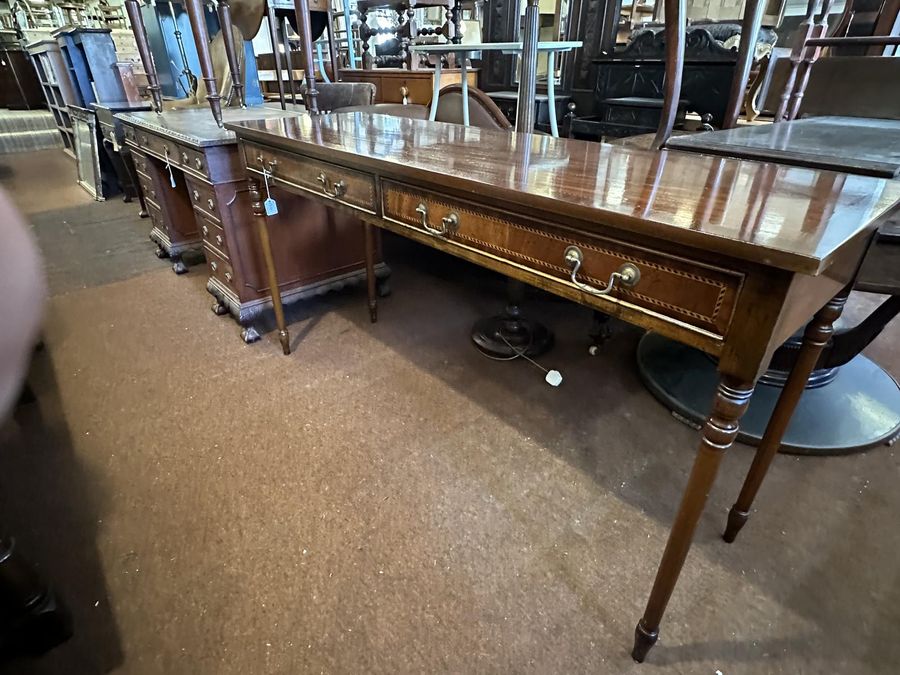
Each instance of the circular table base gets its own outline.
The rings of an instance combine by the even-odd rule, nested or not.
[[[554,336],[545,326],[537,322],[519,319],[511,319],[507,316],[496,316],[479,319],[473,326],[471,338],[477,348],[484,354],[492,358],[503,359],[513,358],[522,354],[534,358],[547,352],[553,346]]]
[[[840,368],[832,383],[804,391],[784,438],[781,451],[792,454],[815,455],[834,455],[847,454],[891,442],[900,433],[900,386],[887,372],[863,355],[859,355]],[[648,333],[641,339],[637,352],[638,370],[643,381],[656,398],[677,415],[699,425],[706,421],[718,380],[715,362],[704,353],[653,333]],[[754,445],[759,443],[781,391],[780,387],[758,384],[751,399],[748,410],[741,420],[738,441]]]

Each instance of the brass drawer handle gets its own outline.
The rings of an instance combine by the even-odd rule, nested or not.
[[[225,276],[227,282],[231,283],[233,278],[231,272],[226,271]]]
[[[187,164],[188,162],[188,156],[186,152],[182,152],[182,156],[181,154],[183,164]]]
[[[213,272],[216,272],[218,268],[217,262],[213,261],[210,264],[210,266]]]
[[[199,157],[195,159],[195,165],[198,171],[203,169],[203,165],[201,160]]]
[[[202,232],[205,238],[209,233],[208,226],[204,225],[203,227],[202,225]]]
[[[199,201],[199,193],[196,189],[192,191],[193,200],[194,199],[195,201]]]
[[[577,246],[568,246],[564,254],[565,261],[571,270],[570,279],[573,284],[584,292],[597,296],[604,296],[611,295],[617,281],[626,288],[632,288],[638,284],[641,275],[639,270],[633,263],[625,263],[616,271],[611,274],[605,288],[601,290],[578,281],[576,276],[583,262],[583,253]]]
[[[427,205],[423,203],[419,203],[415,210],[421,217],[421,226],[428,232],[436,236],[446,236],[453,233],[459,227],[459,216],[455,213],[451,212],[446,216],[441,219],[441,223],[442,227],[440,229],[431,227],[427,222],[428,216],[428,209]]]
[[[223,244],[223,239],[221,235],[216,235],[216,240],[217,244],[221,247]]]
[[[317,179],[323,186],[323,192],[330,197],[338,198],[343,196],[346,192],[346,184],[344,180],[340,180],[333,184],[331,191],[329,191],[328,182],[329,182],[324,172],[320,172]]]
[[[212,199],[208,199],[207,202],[208,208],[210,211],[214,210],[215,207],[214,202]]]

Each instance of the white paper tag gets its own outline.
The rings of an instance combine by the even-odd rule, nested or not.
[[[176,188],[176,182],[173,174],[170,169],[169,173],[170,177],[170,185],[172,188]]]
[[[269,197],[264,201],[264,206],[265,212],[267,216],[273,216],[278,214],[278,209],[276,201],[273,198]]]
[[[560,385],[563,380],[562,376],[560,372],[556,370],[549,370],[546,374],[545,381],[552,386],[556,387]]]

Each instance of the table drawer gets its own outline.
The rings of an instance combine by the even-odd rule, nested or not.
[[[204,214],[221,222],[216,195],[213,186],[191,178],[186,177],[186,183],[193,208],[201,210]]]
[[[251,167],[267,168],[276,182],[283,182],[371,213],[375,213],[376,201],[375,181],[373,176],[343,167],[301,156],[284,154],[279,152],[247,144],[245,148],[247,165]]]
[[[131,153],[136,171],[142,173],[146,176],[149,175],[148,168],[148,161],[149,161],[145,155],[134,150],[131,150]]]
[[[206,160],[203,153],[194,150],[185,146],[179,146],[178,151],[178,161],[181,166],[198,173],[208,176],[208,168],[206,164]]]
[[[205,242],[203,247],[207,262],[207,265],[211,275],[217,279],[230,289],[235,290],[233,269],[229,261],[219,252],[207,244]]]
[[[430,234],[446,241],[486,255],[510,260],[555,282],[576,288],[587,296],[593,295],[583,287],[605,290],[611,275],[629,265],[636,267],[639,277],[633,287],[624,286],[622,278],[616,281],[612,293],[604,297],[612,301],[626,303],[691,325],[723,337],[729,326],[743,277],[737,273],[607,238],[576,235],[536,222],[523,221],[494,210],[386,180],[383,184],[383,213],[385,218]],[[574,261],[567,259],[568,248],[576,246],[582,259],[576,275],[577,285],[570,280]],[[423,217],[428,224],[430,231],[423,226]]]
[[[231,260],[227,248],[224,229],[217,223],[213,220],[203,216],[200,217],[200,229],[202,238],[206,244],[215,248],[218,253],[227,260]]]

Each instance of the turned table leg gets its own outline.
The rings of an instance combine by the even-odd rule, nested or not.
[[[234,38],[229,0],[219,0],[217,4],[217,11],[222,32],[226,55],[232,78],[232,90],[236,92],[241,108],[246,108],[246,101],[244,89],[243,73],[240,67],[240,60]],[[244,46],[240,43],[240,49],[243,50]]]
[[[367,288],[368,304],[371,323],[377,323],[377,293],[376,289],[375,260],[376,251],[374,226],[368,222],[364,222],[365,244],[365,257]]]
[[[819,359],[823,349],[828,343],[834,331],[833,324],[841,315],[850,289],[846,289],[820,310],[806,328],[802,344],[795,363],[790,373],[755,454],[753,461],[737,500],[730,510],[723,539],[731,544],[748,519],[751,506],[770,466],[781,445],[782,440],[795,409],[802,395],[810,375]]]
[[[209,48],[209,38],[206,26],[202,0],[184,0],[184,4],[191,26],[200,65],[201,73],[207,89],[206,97],[217,125],[222,128],[223,122],[220,95]]]
[[[711,413],[703,430],[700,446],[659,566],[654,584],[643,616],[636,626],[632,658],[638,662],[643,662],[651,648],[658,639],[660,623],[690,548],[695,530],[725,451],[731,446],[738,432],[738,421],[745,412],[753,391],[753,386],[723,375],[719,383]]]
[[[268,227],[268,221],[260,190],[260,181],[251,177],[248,181],[253,213],[257,226],[260,243],[265,263],[276,322],[279,333],[279,339],[284,355],[290,355],[289,333],[287,329],[275,265],[270,242]]]

